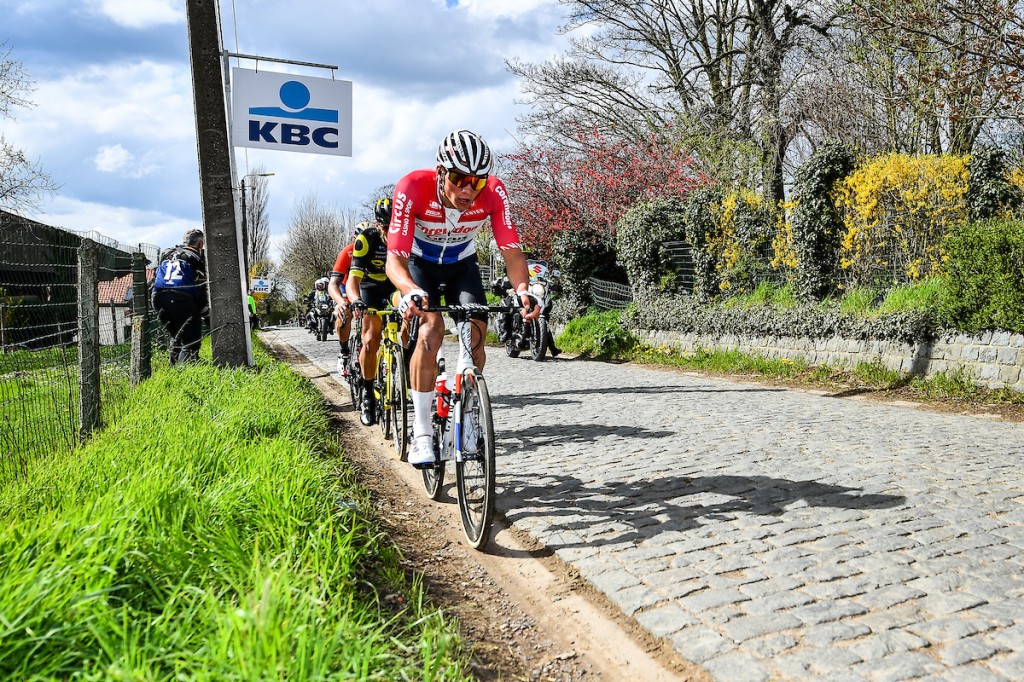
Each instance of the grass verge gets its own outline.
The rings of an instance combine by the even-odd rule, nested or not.
[[[454,625],[425,602],[420,585],[400,571],[397,554],[374,523],[371,505],[344,462],[319,394],[304,380],[258,351],[256,368],[224,370],[205,364],[163,370],[132,392],[119,419],[81,448],[30,467],[25,477],[4,487],[0,508],[0,677],[7,679],[211,679],[310,680],[314,679],[461,680],[472,678]]]

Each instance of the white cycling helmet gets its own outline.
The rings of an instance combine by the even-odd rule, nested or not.
[[[449,171],[456,171],[465,175],[482,176],[488,176],[492,168],[492,157],[490,149],[484,140],[478,135],[468,130],[463,129],[452,132],[442,140],[437,150],[436,163]]]

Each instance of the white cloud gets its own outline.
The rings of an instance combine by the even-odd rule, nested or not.
[[[533,13],[542,8],[550,7],[555,3],[551,0],[459,0],[458,7],[466,10],[476,19],[516,18]]]
[[[172,24],[183,23],[185,19],[185,14],[183,10],[184,3],[171,0],[90,0],[90,4],[93,10],[105,16],[118,25],[134,29],[141,29],[164,24]]]
[[[48,205],[45,212],[30,217],[46,224],[80,232],[95,231],[104,236],[121,242],[126,245],[144,244],[165,247],[179,243],[186,229],[197,227],[196,222],[154,211],[144,211],[59,197]]]
[[[559,0],[465,0],[447,10],[445,0],[390,0],[358,5],[311,0],[303,4],[302,16],[319,18],[314,23],[280,22],[274,18],[293,15],[293,5],[280,0],[235,3],[219,0],[226,48],[241,52],[340,65],[338,77],[354,80],[354,157],[348,158],[251,149],[234,149],[238,178],[262,163],[268,173],[270,235],[275,248],[285,234],[296,203],[311,193],[340,210],[358,209],[379,186],[395,182],[409,170],[431,166],[438,140],[456,126],[477,130],[499,152],[512,149],[519,86],[504,68],[503,60],[517,54],[545,60],[563,40],[554,33],[561,20]],[[79,230],[93,230],[128,243],[175,244],[183,232],[201,221],[195,123],[183,1],[177,0],[31,0],[14,0],[17,11],[11,20],[21,57],[38,86],[32,97],[37,106],[3,127],[8,140],[23,149],[62,185],[59,196],[44,201],[40,221]],[[82,38],[83,24],[92,30],[87,51],[71,62],[63,58]],[[263,68],[309,73],[311,69],[274,64]],[[450,47],[460,59],[450,60]],[[38,27],[48,26],[45,38]]]
[[[136,179],[145,177],[158,170],[159,165],[152,161],[155,155],[151,150],[141,160],[137,160],[135,156],[119,144],[101,146],[94,158],[94,163],[97,170],[108,173],[117,173],[122,176]]]
[[[149,138],[164,142],[195,137],[191,77],[187,64],[170,65],[144,61],[131,64],[111,64],[88,66],[56,80],[40,83],[33,98],[37,106],[33,116],[44,115],[44,122],[55,123],[55,128],[77,135],[89,132],[106,134],[111,133]]]
[[[98,151],[94,159],[97,170],[108,173],[112,173],[120,171],[134,160],[134,156],[119,144],[102,146]]]

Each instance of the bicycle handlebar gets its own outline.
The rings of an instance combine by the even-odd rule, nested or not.
[[[468,305],[451,305],[431,306],[419,309],[424,312],[451,313],[462,313],[467,314],[475,312],[497,312],[508,313],[520,309],[516,306],[494,306],[479,304],[472,304]]]

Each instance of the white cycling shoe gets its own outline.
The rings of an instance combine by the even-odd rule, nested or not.
[[[433,466],[436,460],[433,448],[433,441],[432,436],[428,435],[414,436],[408,454],[408,462],[418,469],[427,468]]]

